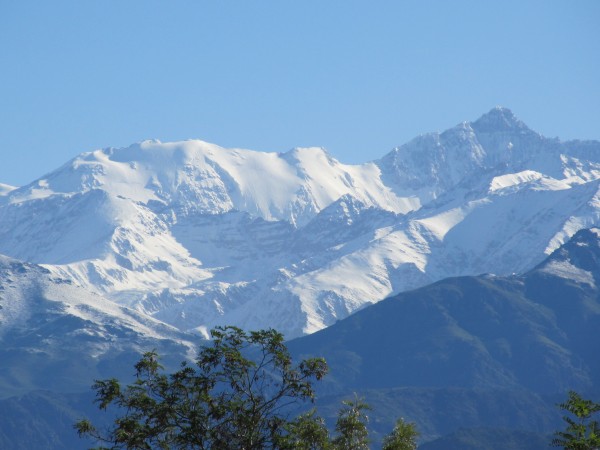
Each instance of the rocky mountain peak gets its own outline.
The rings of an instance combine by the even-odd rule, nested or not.
[[[499,106],[497,106],[472,123],[472,128],[481,133],[491,132],[524,131],[530,129],[519,119],[518,119],[510,109]]]

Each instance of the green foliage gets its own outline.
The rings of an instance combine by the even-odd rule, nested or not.
[[[321,379],[327,372],[327,365],[322,358],[306,359],[294,366],[281,334],[271,329],[246,333],[235,326],[212,329],[213,343],[201,349],[194,365],[183,363],[179,371],[166,375],[155,352],[147,352],[135,366],[137,379],[131,384],[123,387],[117,379],[99,380],[93,385],[98,406],[102,411],[115,406],[119,414],[111,428],[103,432],[84,419],[74,425],[80,435],[91,437],[108,446],[97,449],[171,449],[252,450],[267,449],[290,450],[353,450],[368,449],[367,411],[371,408],[360,398],[344,401],[336,423],[336,437],[331,439],[324,421],[314,410],[291,418],[292,405],[299,402],[312,402],[314,398],[313,381]],[[403,437],[414,438],[416,432],[413,425],[399,421],[390,438],[391,445]],[[392,446],[392,449],[415,448]]]
[[[316,419],[307,416],[291,421],[286,420],[286,408],[298,401],[311,401],[315,398],[311,380],[319,380],[327,373],[327,365],[322,358],[307,359],[294,366],[280,333],[273,330],[266,330],[247,333],[235,327],[226,327],[212,330],[213,345],[202,348],[194,366],[183,363],[180,370],[170,375],[164,374],[155,352],[146,353],[136,365],[136,381],[132,384],[123,388],[116,379],[97,381],[94,385],[100,409],[115,405],[124,414],[115,420],[114,427],[105,434],[100,433],[92,424],[84,420],[77,423],[76,428],[80,435],[90,436],[108,444],[113,448],[140,449],[162,448],[177,449],[250,449],[279,448],[286,444],[284,437],[290,433],[318,434]],[[258,356],[254,362],[245,356],[251,348]]]
[[[384,438],[383,443],[382,450],[417,450],[416,438],[420,435],[419,434],[414,423],[408,423],[401,418],[398,419],[392,432]]]
[[[366,411],[372,409],[363,400],[355,396],[354,400],[346,400],[342,402],[343,404],[342,408],[339,412],[336,424],[336,430],[338,435],[333,441],[334,448],[342,450],[360,450],[369,448],[368,430],[366,425],[368,421],[368,417]]]
[[[594,450],[600,448],[600,428],[597,420],[592,420],[592,418],[600,409],[600,404],[592,402],[591,400],[583,399],[577,392],[569,391],[569,398],[566,402],[559,405],[561,408],[571,414],[563,417],[567,425],[565,431],[559,431],[555,433],[555,437],[552,441],[552,446],[562,447],[568,450]]]
[[[313,410],[308,413],[304,414],[289,422],[285,426],[287,434],[282,437],[277,447],[283,449],[306,450],[326,450],[331,448],[329,433],[322,418],[316,415],[316,412]]]

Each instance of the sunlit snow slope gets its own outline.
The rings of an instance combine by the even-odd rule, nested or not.
[[[343,165],[319,148],[295,149],[282,154],[223,148],[200,141],[168,143],[149,141],[119,149],[106,149],[82,154],[55,171],[21,188],[0,187],[0,253],[20,260],[42,265],[54,275],[185,331],[194,330],[200,333],[217,324],[234,324],[248,328],[276,327],[291,337],[321,329],[360,308],[398,292],[449,276],[488,272],[507,274],[528,270],[582,228],[600,225],[600,142],[548,139],[529,129],[507,109],[496,108],[474,122],[461,124],[445,132],[423,135],[389,153],[381,159],[361,165]]]
[[[0,255],[0,355],[2,362],[0,369],[0,397],[19,394],[34,389],[49,389],[62,392],[70,392],[89,388],[92,379],[116,375],[131,376],[131,363],[137,360],[139,354],[154,348],[161,351],[170,364],[173,354],[179,360],[184,357],[194,357],[199,340],[172,327],[135,310],[115,303],[99,295],[72,284],[70,280],[57,277],[49,270],[34,264],[25,263]]]

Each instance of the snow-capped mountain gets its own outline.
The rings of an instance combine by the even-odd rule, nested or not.
[[[25,263],[0,255],[0,357],[3,363],[0,369],[0,396],[13,395],[33,389],[49,389],[60,392],[70,392],[88,388],[92,379],[117,373],[130,377],[132,362],[137,360],[139,354],[154,348],[158,349],[171,360],[171,356],[177,361],[195,356],[198,339],[128,307],[118,305],[94,293],[72,284],[70,280],[55,277],[50,270],[35,264]]]
[[[119,149],[106,149],[82,154],[55,171],[18,189],[0,187],[0,253],[16,259],[42,265],[53,277],[71,280],[76,286],[183,330],[203,333],[215,324],[235,324],[249,329],[276,327],[291,337],[319,330],[359,309],[395,293],[450,276],[490,272],[503,275],[530,269],[580,229],[600,225],[600,141],[561,141],[544,137],[529,129],[508,110],[497,107],[473,123],[463,123],[445,132],[422,135],[377,160],[360,165],[343,165],[319,148],[295,149],[285,153],[267,153],[223,148],[200,141],[165,143],[149,141]]]

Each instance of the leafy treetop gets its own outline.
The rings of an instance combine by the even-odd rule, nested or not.
[[[147,352],[135,366],[137,379],[131,384],[123,387],[117,379],[99,380],[94,384],[99,408],[117,407],[119,414],[110,429],[101,432],[89,420],[80,420],[75,426],[80,435],[94,438],[103,445],[97,449],[201,449],[224,450],[292,449],[307,450],[315,449],[356,450],[368,448],[367,415],[368,406],[360,399],[344,402],[337,421],[337,437],[331,438],[323,420],[314,410],[293,417],[294,404],[314,401],[315,394],[312,383],[322,379],[328,369],[323,358],[304,359],[298,364],[293,364],[281,333],[271,330],[247,332],[235,327],[220,327],[211,331],[213,343],[201,349],[194,365],[183,362],[179,371],[166,375],[155,352]],[[414,449],[392,436],[388,439],[387,450]],[[414,444],[414,434],[407,437]]]

